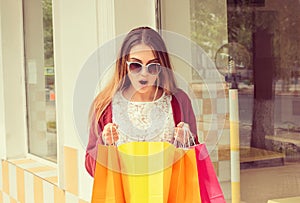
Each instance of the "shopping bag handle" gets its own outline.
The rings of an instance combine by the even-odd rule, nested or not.
[[[110,126],[111,138],[113,142],[111,145],[111,146],[115,146],[116,145],[113,138],[113,134],[112,130],[113,126],[112,125]],[[106,139],[103,139],[104,145],[108,146],[107,142],[106,144]],[[103,136],[102,135],[102,137],[103,137]]]
[[[185,148],[190,148],[191,146],[191,141],[193,145],[196,145],[194,137],[188,125],[189,124],[184,123],[182,128],[183,130],[183,137],[185,141],[187,137],[187,142],[183,143],[180,143],[178,140],[177,142],[178,132],[177,130],[176,133],[174,137],[175,138],[173,143],[176,147]]]

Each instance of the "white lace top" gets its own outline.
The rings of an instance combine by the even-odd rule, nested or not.
[[[173,111],[172,113],[171,101],[172,97],[168,95],[163,94],[160,98],[152,102],[133,102],[129,101],[123,96],[121,92],[117,92],[112,101],[112,121],[118,125],[119,139],[117,145],[128,142],[135,141],[166,141],[170,142],[173,138],[174,126]]]

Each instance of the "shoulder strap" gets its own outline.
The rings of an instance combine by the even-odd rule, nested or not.
[[[172,106],[173,116],[175,124],[176,127],[178,123],[182,121],[181,115],[181,111],[180,106],[178,101],[174,95],[172,95],[171,106]]]

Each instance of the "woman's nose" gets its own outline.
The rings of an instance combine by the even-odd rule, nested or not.
[[[140,73],[142,74],[140,75],[147,75],[148,74],[147,67],[143,65]]]

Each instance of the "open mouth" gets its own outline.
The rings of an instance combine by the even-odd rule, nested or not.
[[[139,83],[143,85],[145,85],[149,82],[145,80],[144,80],[140,80]]]

